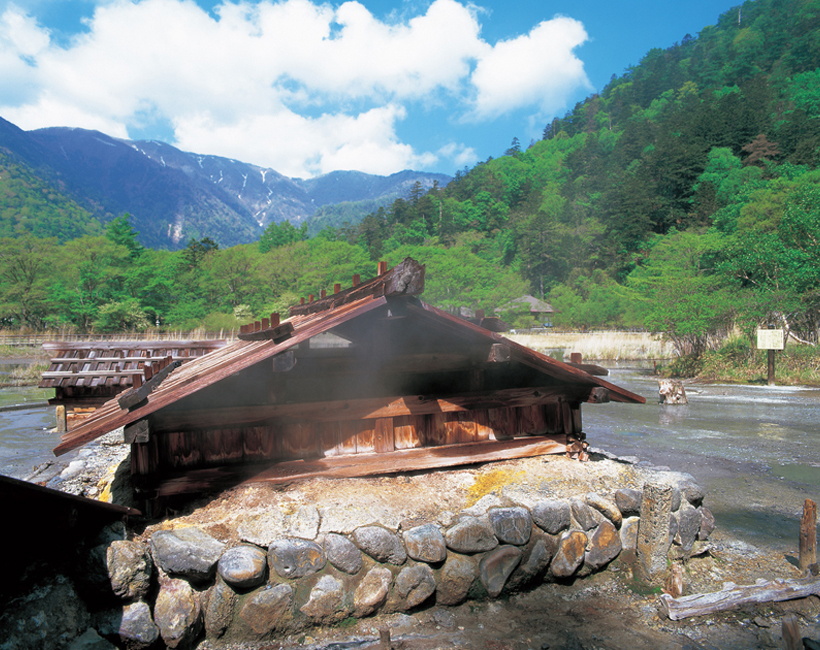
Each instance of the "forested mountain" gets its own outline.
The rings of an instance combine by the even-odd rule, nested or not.
[[[51,128],[25,132],[0,118],[0,170],[15,170],[79,205],[104,224],[125,212],[130,214],[143,244],[155,248],[180,249],[191,239],[208,237],[224,246],[256,241],[267,225],[287,220],[297,224],[315,213],[319,207],[336,202],[370,200],[385,204],[406,193],[414,181],[431,188],[434,181],[446,183],[449,179],[443,175],[407,172],[384,177],[352,172],[336,172],[308,181],[288,178],[273,170],[221,157],[188,153],[161,142],[119,140],[98,132],[80,129]],[[38,210],[28,214],[32,225],[23,231],[69,238],[72,232],[37,222]],[[7,202],[0,201],[0,210],[10,209],[22,199],[7,196]],[[10,223],[0,221],[0,230],[9,235],[14,229]]]
[[[682,353],[701,353],[735,326],[750,336],[757,327],[770,323],[785,327],[796,338],[816,343],[820,318],[820,6],[820,0],[753,0],[718,17],[717,23],[662,50],[653,50],[596,94],[545,126],[542,139],[522,147],[516,138],[501,156],[457,173],[454,181],[428,188],[414,182],[406,195],[358,220],[355,206],[346,206],[350,222],[338,225],[337,214],[310,240],[304,227],[270,225],[258,245],[216,250],[207,242],[193,241],[186,251],[140,264],[139,272],[119,269],[119,285],[99,297],[82,324],[75,316],[53,316],[55,323],[103,327],[100,310],[126,303],[169,325],[261,313],[339,282],[347,285],[353,272],[371,276],[377,259],[395,263],[408,254],[427,264],[426,300],[448,309],[494,309],[527,291],[548,299],[559,310],[558,321],[575,327],[640,326],[670,335]],[[9,321],[22,322],[21,313],[7,310]],[[25,322],[44,324],[43,311]],[[504,317],[523,323],[523,317],[512,313]]]

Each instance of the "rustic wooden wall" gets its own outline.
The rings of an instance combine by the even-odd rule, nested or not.
[[[262,426],[161,433],[153,435],[147,443],[132,443],[132,474],[145,476],[172,470],[193,469],[269,461],[278,462],[291,460],[370,453],[387,453],[399,450],[497,440],[508,440],[515,437],[562,434],[580,434],[582,429],[580,407],[565,401],[538,405],[346,421],[293,423],[278,423]]]

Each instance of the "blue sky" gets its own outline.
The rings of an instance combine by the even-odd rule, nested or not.
[[[0,0],[0,115],[26,130],[58,125],[97,129],[115,137],[164,140],[187,151],[226,156],[304,178],[343,168],[382,174],[411,169],[453,174],[456,170],[502,153],[516,136],[524,146],[541,135],[545,124],[639,61],[650,48],[665,48],[689,34],[693,36],[738,3],[721,0],[692,0],[676,3],[641,0],[524,1],[514,0],[479,0],[474,4],[458,0],[361,0],[357,2],[322,3],[317,0],[258,0],[222,3],[211,0]]]

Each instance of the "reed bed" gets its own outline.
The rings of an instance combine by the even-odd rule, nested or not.
[[[585,361],[659,360],[672,358],[675,350],[671,344],[662,340],[659,336],[644,332],[612,331],[577,332],[564,332],[548,331],[542,332],[511,334],[507,335],[511,340],[543,353],[553,356],[562,360],[569,360],[571,353],[580,353]]]

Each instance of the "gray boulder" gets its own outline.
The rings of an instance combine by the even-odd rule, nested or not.
[[[479,563],[479,576],[482,584],[490,596],[494,598],[500,594],[509,577],[521,561],[522,553],[521,549],[511,545],[501,546],[484,556]]]
[[[570,506],[573,517],[582,530],[587,531],[595,527],[598,523],[591,508],[582,499],[575,497],[570,499]]]
[[[494,508],[489,511],[489,520],[495,535],[501,543],[522,546],[528,542],[532,531],[532,518],[529,511],[523,507],[509,507],[505,508]]]
[[[438,526],[431,524],[426,524],[409,529],[403,533],[403,537],[408,556],[415,560],[434,564],[442,562],[446,559],[447,551],[445,540]]]
[[[498,542],[491,528],[480,520],[474,517],[464,517],[456,524],[445,532],[445,541],[448,548],[458,553],[477,553],[491,550],[498,546]]]
[[[240,545],[225,551],[218,561],[217,571],[226,583],[237,589],[249,589],[260,585],[264,582],[267,563],[267,555],[262,549],[251,545]]]
[[[155,532],[150,539],[151,554],[156,565],[170,575],[184,577],[196,581],[210,581],[213,577],[218,560],[225,548],[223,544],[198,528],[191,527],[172,530],[163,530]]]
[[[588,493],[585,497],[587,505],[602,514],[608,520],[613,523],[616,528],[621,527],[622,515],[615,502],[605,498],[596,493]]]
[[[219,638],[224,635],[232,622],[235,607],[238,600],[237,594],[219,575],[215,583],[208,592],[207,603],[204,613],[204,622],[206,634],[210,638]]]
[[[435,593],[436,585],[434,573],[430,566],[426,564],[419,564],[403,568],[396,579],[396,589],[398,594],[403,600],[403,609],[410,609],[423,603]]]
[[[584,560],[586,547],[588,540],[586,532],[578,530],[574,530],[563,533],[559,541],[558,549],[550,565],[550,572],[556,579],[563,579],[571,577],[582,564]]]
[[[280,577],[288,579],[300,578],[321,571],[326,563],[326,556],[321,546],[311,541],[293,538],[287,538],[274,541],[268,549],[268,561],[271,571],[275,571]]]
[[[321,577],[311,591],[308,601],[300,608],[301,612],[311,618],[314,622],[326,625],[346,618],[350,613],[350,608],[345,606],[346,594],[343,583],[328,574]]]
[[[442,605],[456,605],[461,603],[466,599],[470,589],[478,574],[478,567],[476,561],[469,557],[453,553],[449,553],[440,573],[436,593],[436,603]]]
[[[551,499],[553,500],[543,500],[536,503],[532,510],[532,516],[537,526],[546,532],[553,535],[557,534],[564,530],[568,529],[571,523],[571,509],[569,503],[564,500]]]
[[[121,643],[129,650],[141,650],[154,644],[160,636],[160,632],[152,617],[151,610],[146,602],[136,602],[123,607],[118,632]]]
[[[360,571],[363,565],[361,552],[356,545],[344,536],[334,533],[330,533],[325,536],[324,543],[324,548],[328,561],[336,568],[348,574],[354,575]]]
[[[145,545],[136,542],[125,540],[115,540],[107,547],[106,560],[112,591],[119,597],[126,600],[137,600],[146,596],[150,588],[153,565],[150,554]]]
[[[186,580],[166,579],[162,584],[154,606],[154,620],[160,632],[163,642],[170,648],[187,648],[192,646],[201,629],[202,620],[200,603],[198,596]]]
[[[355,591],[354,596],[354,616],[361,617],[370,615],[385,603],[393,578],[392,572],[385,567],[373,567],[366,575]]]
[[[407,554],[400,538],[394,533],[380,526],[370,525],[357,528],[353,532],[353,541],[363,552],[379,562],[401,565],[407,560]]]
[[[268,585],[252,593],[242,606],[239,613],[239,617],[246,626],[254,633],[260,637],[265,637],[275,630],[284,628],[292,616],[291,610],[293,602],[293,588],[287,584],[279,584],[274,586]]]
[[[622,488],[615,491],[615,503],[623,517],[636,517],[640,515],[641,502],[643,494],[640,490],[629,488]]]
[[[584,559],[584,564],[593,570],[600,569],[618,556],[622,549],[621,539],[618,531],[614,524],[608,520],[601,523],[594,531],[589,539],[587,548]]]

